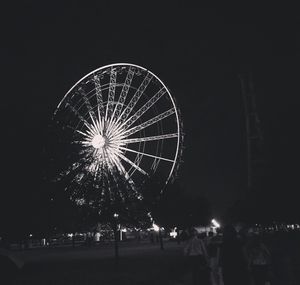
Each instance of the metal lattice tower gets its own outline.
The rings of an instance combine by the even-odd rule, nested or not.
[[[258,114],[256,104],[256,94],[254,89],[253,80],[251,75],[240,76],[241,89],[244,102],[245,119],[246,129],[247,153],[247,187],[248,191],[252,191],[260,187],[262,180],[263,171],[265,164],[263,149],[264,140],[262,131],[261,127],[261,123]]]

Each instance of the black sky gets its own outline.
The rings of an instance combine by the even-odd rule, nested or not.
[[[212,201],[218,214],[239,197],[246,186],[246,150],[243,106],[238,74],[252,72],[257,93],[258,112],[261,119],[265,140],[265,152],[268,163],[268,187],[280,198],[282,194],[286,203],[295,199],[299,186],[298,178],[299,114],[297,102],[299,91],[299,25],[288,21],[288,15],[281,16],[269,15],[262,11],[259,15],[263,21],[247,22],[242,11],[235,20],[220,7],[219,11],[204,7],[191,7],[184,3],[161,6],[148,2],[128,6],[123,3],[121,7],[114,2],[100,1],[96,4],[79,4],[75,2],[61,2],[56,5],[29,1],[24,4],[14,4],[4,9],[3,38],[1,49],[2,85],[0,106],[1,110],[1,120],[2,178],[6,186],[2,191],[22,192],[41,187],[42,177],[48,174],[45,152],[49,120],[57,104],[70,87],[84,75],[103,65],[119,62],[128,62],[144,66],[160,77],[171,90],[181,109],[186,136],[185,141],[184,163],[181,169],[180,183],[191,195],[204,194]]]

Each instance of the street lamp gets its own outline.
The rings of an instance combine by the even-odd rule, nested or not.
[[[119,214],[115,213],[113,215],[114,221],[113,225],[114,237],[115,253],[115,264],[117,268],[119,261],[119,252],[118,243],[117,226],[117,220],[119,216]]]
[[[214,227],[219,228],[220,228],[220,224],[214,219],[212,219],[211,222],[212,223]]]
[[[158,232],[159,237],[160,245],[161,250],[164,250],[163,241],[161,231],[161,227],[160,227],[154,223],[153,222],[152,226],[155,232]]]

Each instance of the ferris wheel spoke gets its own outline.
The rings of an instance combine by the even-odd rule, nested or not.
[[[119,163],[118,162],[119,158],[114,154],[113,153],[110,157],[113,162],[116,166],[120,173],[124,173],[123,172],[122,168],[121,168]]]
[[[120,173],[121,173],[126,177],[124,178],[129,179],[129,176],[127,172],[121,162],[119,158],[116,154],[113,154],[111,157],[118,169]]]
[[[111,130],[108,134],[108,136],[112,142],[113,139],[124,137],[123,135],[125,130],[119,126],[114,124],[113,128]]]
[[[143,156],[144,155],[138,154],[137,155],[135,158],[134,163],[138,165],[141,163]],[[131,173],[133,174],[136,170],[135,170]]]
[[[94,176],[94,181],[97,181],[98,176],[101,180],[101,174],[100,167],[101,167],[100,163],[97,163],[97,166],[95,167]]]
[[[104,115],[104,109],[103,98],[101,89],[101,85],[99,75],[94,75],[94,78],[93,76],[95,86],[96,96],[98,108],[98,113],[99,117],[103,117]]]
[[[92,136],[93,138],[96,134],[97,136],[98,131],[91,125],[86,125],[87,129],[86,128],[86,133]]]
[[[96,132],[100,134],[99,129],[97,123],[97,118],[94,119],[90,112],[89,113],[90,117],[92,121],[92,124],[91,124],[93,128]]]
[[[97,123],[97,125],[101,135],[103,135],[104,127],[103,120],[102,122],[101,112],[99,106],[98,107],[98,120],[96,121]]]
[[[150,154],[137,151],[127,148],[123,147],[120,146],[119,148],[123,150],[139,154],[145,156],[147,156],[152,158],[166,161],[174,163],[173,162],[175,161],[167,158],[165,158],[158,156],[152,155]]]
[[[109,130],[107,134],[107,136],[111,138],[112,137],[114,137],[120,134],[120,133],[124,132],[124,130],[119,123],[118,123],[114,120],[111,124],[111,128]]]
[[[106,134],[108,138],[110,138],[117,134],[117,129],[115,124],[113,123],[111,123],[109,128],[107,130]]]
[[[108,173],[106,172],[110,172],[112,167],[108,158],[108,156],[105,150],[103,150],[103,163],[105,167],[103,169],[106,174]]]
[[[155,136],[143,137],[139,138],[135,138],[119,140],[111,140],[112,143],[118,143],[127,144],[143,142],[159,140],[169,139],[172,138],[176,138],[178,137],[178,133],[173,133],[169,134]]]
[[[85,126],[87,127],[88,131],[86,132],[91,133],[94,135],[98,132],[95,131],[95,129],[93,129],[92,125],[90,125],[84,117],[75,109],[72,105],[68,104],[69,107],[72,111]]]
[[[149,73],[148,72],[146,76],[144,79],[133,96],[128,105],[124,110],[117,120],[117,123],[119,120],[122,124],[124,122],[132,111],[132,109],[133,109],[140,98],[148,85],[153,77],[153,75]]]
[[[118,118],[121,113],[123,107],[126,100],[127,95],[131,85],[133,77],[134,77],[134,69],[131,65],[126,76],[125,82],[123,86],[117,103],[114,109],[113,113],[112,118]]]
[[[117,73],[115,69],[111,69],[110,76],[110,80],[108,96],[108,100],[106,108],[106,111],[105,120],[107,124],[106,133],[108,133],[112,130],[111,129],[113,126],[112,122],[113,118],[112,113],[113,115],[113,109],[114,105],[115,95],[116,81]]]
[[[93,134],[93,135],[102,134],[103,130],[102,128],[101,121],[97,120],[99,119],[93,119],[95,118],[91,117],[92,122],[89,125],[89,130],[91,130]]]
[[[92,139],[94,137],[92,135],[85,133],[79,130],[75,130],[76,132],[88,138],[88,139]]]
[[[108,137],[110,137],[112,132],[116,131],[115,130],[115,124],[113,120],[113,118],[112,118],[108,120],[107,123],[107,128],[106,133]]]
[[[168,110],[141,124],[125,131],[122,135],[127,137],[131,135],[156,123],[162,120],[175,113],[175,108],[172,108]]]
[[[67,103],[66,106],[69,107],[75,116],[79,118],[78,119],[84,123],[84,124],[89,125],[89,124],[86,120],[72,105]]]
[[[110,153],[109,152],[107,149],[104,149],[105,156],[104,154],[105,159],[109,166],[108,169],[113,176],[114,172],[113,174],[113,169],[115,166],[115,164],[112,159],[112,154]]]
[[[120,126],[124,126],[125,131],[127,129],[137,120],[154,105],[166,92],[166,88],[162,88],[148,101],[134,114],[126,121]]]
[[[82,96],[86,106],[87,106],[88,111],[90,116],[92,117],[92,115],[95,119],[96,116],[92,106],[88,98],[87,99],[87,95],[86,93],[82,87],[79,87],[78,90],[79,92]]]
[[[115,141],[117,145],[121,140],[122,140],[126,138],[126,135],[124,135],[124,132],[119,132],[121,133],[118,133],[114,135],[112,136],[114,137],[110,137],[110,141],[111,143],[115,143]]]
[[[84,114],[84,117],[88,115],[90,116],[92,122],[90,123],[88,123],[85,119],[85,125],[88,124],[88,129],[93,132],[93,135],[100,134],[102,135],[103,133],[104,126],[103,126],[101,117],[99,116],[94,118],[91,114],[90,112],[86,112],[88,113]]]
[[[118,170],[120,174],[124,175],[126,180],[130,179],[130,178],[127,172],[124,168],[118,156],[114,154],[113,153],[110,157],[110,159],[114,165],[115,165],[117,170]],[[112,170],[111,173],[116,185],[118,185],[120,181],[117,178],[113,172]],[[119,194],[122,199],[124,199],[124,193],[122,191],[121,192],[118,186],[117,190],[119,189]]]
[[[140,172],[146,176],[149,176],[148,173],[147,173],[137,165],[129,159],[122,154],[121,153],[117,153],[118,156],[123,160],[132,166]]]
[[[113,110],[113,104],[115,95],[116,81],[117,74],[116,69],[112,68],[110,74],[110,81],[109,86],[108,99],[106,108],[105,119],[106,121],[111,118],[111,117]]]
[[[97,125],[94,120],[93,121],[92,119],[93,123],[89,125],[92,130],[92,134],[95,135],[100,134],[99,129],[97,126]]]

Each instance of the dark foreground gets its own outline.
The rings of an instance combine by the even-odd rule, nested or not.
[[[175,243],[165,243],[165,249],[161,251],[159,245],[141,244],[122,244],[120,248],[120,257],[118,267],[115,263],[114,252],[113,246],[108,245],[89,248],[64,248],[31,250],[20,253],[19,256],[25,260],[25,266],[19,273],[14,276],[12,284],[28,284],[32,285],[39,284],[101,284],[105,285],[124,284],[128,284],[132,285],[137,284],[177,284],[175,280],[178,274],[179,263],[182,262],[182,248]]]
[[[11,284],[28,284],[32,285],[55,284],[92,284],[113,285],[117,284],[128,285],[168,285],[191,284],[191,277],[189,273],[185,272],[184,262],[182,252],[182,244],[179,245],[174,242],[164,242],[165,249],[161,250],[158,244],[140,244],[131,242],[120,244],[120,256],[119,265],[116,267],[114,256],[114,249],[113,245],[102,245],[89,248],[85,247],[70,248],[36,249],[23,251],[16,254],[25,261],[25,265],[22,270],[13,275],[13,279]],[[300,284],[300,246],[299,235],[295,236],[285,236],[269,238],[268,243],[272,252],[274,277],[272,281],[272,285],[293,285]]]

